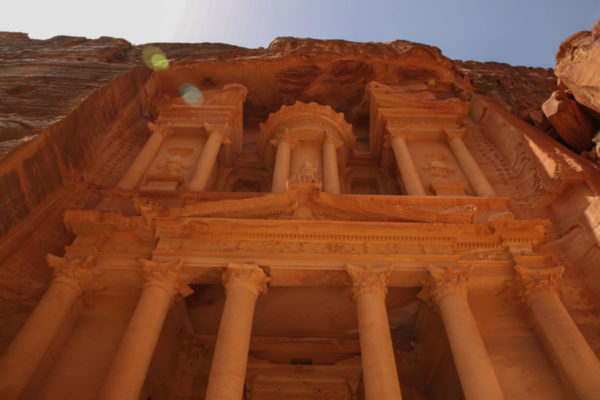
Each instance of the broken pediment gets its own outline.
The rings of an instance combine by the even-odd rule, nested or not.
[[[153,200],[139,198],[135,200],[136,210],[148,220],[157,217],[240,218],[249,219],[259,218],[272,219],[286,219],[360,221],[466,223],[484,223],[494,215],[511,215],[507,210],[507,199],[465,198],[449,198],[413,199],[408,197],[390,196],[348,196],[331,194],[320,191],[320,184],[294,184],[290,183],[286,192],[265,194],[261,196],[239,199],[225,199],[198,202],[170,208]]]

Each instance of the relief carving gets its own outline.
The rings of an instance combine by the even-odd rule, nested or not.
[[[306,161],[297,168],[291,172],[291,178],[289,181],[290,183],[311,184],[319,183],[321,182],[318,165],[310,161]]]

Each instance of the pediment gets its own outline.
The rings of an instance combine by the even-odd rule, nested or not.
[[[449,210],[440,207],[403,204],[402,196],[364,196],[338,195],[322,192],[316,184],[298,184],[292,186],[284,193],[270,193],[259,197],[199,202],[180,207],[169,208],[141,200],[136,200],[136,208],[147,220],[156,217],[239,218],[248,219],[268,219],[358,221],[421,222],[456,223],[472,223],[477,210],[476,205],[467,205]]]

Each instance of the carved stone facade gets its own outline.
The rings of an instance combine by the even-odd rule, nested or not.
[[[0,399],[165,400],[220,399],[416,399],[593,399],[600,391],[598,292],[600,288],[596,248],[600,186],[599,172],[487,98],[469,92],[441,57],[427,64],[416,51],[401,56],[397,43],[393,55],[379,54],[377,73],[359,85],[318,80],[302,95],[288,88],[274,95],[275,86],[247,71],[253,59],[223,65],[213,76],[215,60],[174,63],[171,69],[149,73],[143,90],[120,111],[136,115],[94,153],[77,198],[62,209],[50,198],[31,216],[32,238],[17,229],[0,241],[0,256],[14,249],[4,268],[18,276],[16,265],[33,264],[55,273],[38,304],[18,323],[7,324],[5,350],[0,361]],[[60,214],[68,233],[63,234],[64,256],[58,257],[31,248]],[[361,53],[347,48],[353,57],[313,68],[353,69]],[[305,61],[297,59],[285,78],[292,82]],[[181,89],[197,88],[193,101]]]

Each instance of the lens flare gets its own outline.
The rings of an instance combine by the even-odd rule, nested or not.
[[[201,106],[204,101],[204,97],[202,91],[194,85],[190,83],[185,83],[180,86],[179,91],[180,95],[187,104],[194,106]]]
[[[148,45],[143,49],[142,56],[145,63],[148,67],[154,70],[169,70],[169,63],[167,58],[165,54],[161,49],[157,47],[152,45]]]

